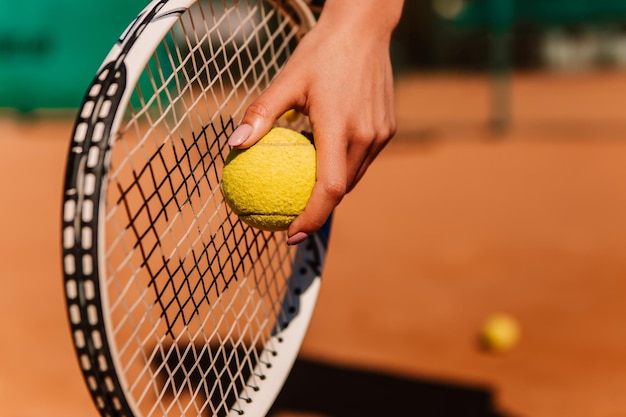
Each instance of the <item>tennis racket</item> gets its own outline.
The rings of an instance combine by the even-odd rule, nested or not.
[[[265,416],[280,390],[296,357],[316,301],[330,224],[296,248],[286,245],[286,234],[263,232],[245,225],[226,207],[220,188],[221,171],[229,148],[226,142],[250,102],[264,90],[283,66],[301,38],[315,23],[314,15],[304,0],[264,1],[154,0],[140,13],[114,45],[86,92],[74,126],[66,171],[62,220],[62,254],[67,311],[78,362],[96,407],[103,416]],[[279,120],[276,124],[309,133],[311,127],[304,115],[298,120]]]

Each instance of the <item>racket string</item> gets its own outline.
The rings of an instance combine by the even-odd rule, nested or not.
[[[229,9],[219,20],[212,17],[211,6],[197,2],[171,31],[151,58],[132,95],[127,118],[116,141],[111,163],[107,214],[107,288],[110,300],[109,313],[127,383],[138,407],[148,415],[226,414],[237,402],[252,398],[245,392],[258,390],[277,350],[272,337],[289,319],[283,310],[294,253],[285,243],[285,235],[257,231],[243,225],[225,206],[220,189],[221,166],[228,151],[227,139],[246,106],[264,89],[284,64],[295,44],[297,29],[274,8],[249,0]]]

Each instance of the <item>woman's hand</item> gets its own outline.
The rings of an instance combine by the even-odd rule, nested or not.
[[[377,0],[363,0],[357,3],[365,8],[355,7],[355,2],[348,0],[328,0],[317,25],[304,37],[283,69],[268,88],[248,108],[241,123],[229,139],[230,146],[242,148],[251,146],[270,130],[276,120],[288,110],[295,109],[308,116],[311,121],[317,154],[317,180],[310,199],[303,213],[294,220],[288,231],[288,244],[297,244],[323,226],[333,210],[362,177],[371,163],[395,133],[396,127],[392,70],[389,54],[390,37],[402,7],[402,1],[390,1],[382,11]],[[396,14],[390,13],[392,3],[396,3]]]

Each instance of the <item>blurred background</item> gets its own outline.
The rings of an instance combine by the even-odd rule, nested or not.
[[[397,135],[337,210],[321,297],[298,362],[273,410],[272,416],[374,416],[402,414],[421,416],[613,417],[626,415],[626,211],[626,1],[617,0],[406,0],[402,20],[393,38],[392,53],[396,74]],[[65,315],[60,264],[59,225],[64,164],[75,112],[87,86],[112,43],[144,5],[144,1],[0,1],[0,260],[0,417],[96,415],[75,360]],[[487,316],[505,312],[517,320],[522,336],[512,349],[497,354],[483,350],[477,340]]]
[[[560,69],[564,70],[615,67],[621,68],[625,65],[624,48],[626,33],[624,14],[626,7],[622,1],[616,0],[589,1],[585,0],[432,0],[407,2],[401,23],[396,32],[395,55],[396,66],[400,69],[482,71],[490,68],[494,63],[494,38],[506,37],[507,49],[501,53],[507,56],[511,65],[520,70]]]

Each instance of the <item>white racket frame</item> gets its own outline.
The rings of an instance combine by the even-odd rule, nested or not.
[[[103,165],[99,192],[90,179],[86,180],[86,168],[93,169],[95,162],[89,159],[93,147],[103,147],[85,136],[93,134],[93,126],[88,130],[77,122],[72,137],[64,197],[62,242],[63,246],[63,266],[69,319],[80,364],[93,399],[102,415],[127,415],[123,411],[129,408],[134,417],[142,415],[130,397],[119,398],[127,385],[122,372],[116,373],[117,382],[112,381],[110,366],[119,369],[114,338],[107,337],[112,328],[101,308],[108,305],[107,292],[99,290],[99,280],[106,278],[105,257],[105,222],[97,219],[105,219],[106,183],[110,153],[132,92],[145,66],[154,50],[174,24],[197,0],[153,0],[132,22],[106,57],[100,69],[99,76],[106,66],[114,62],[123,63],[126,77],[125,87],[111,121],[108,137],[102,138],[108,145],[105,155],[100,156]],[[328,233],[326,229],[312,237],[297,250],[287,298],[290,308],[285,310],[287,326],[276,332],[268,342],[274,351],[280,345],[280,358],[271,368],[255,369],[256,373],[266,375],[261,388],[245,401],[239,398],[228,415],[265,416],[283,385],[295,361],[314,309],[321,282],[320,274],[325,255]],[[304,32],[315,25],[315,17],[304,0],[276,0],[271,2],[288,4],[291,10],[297,13]],[[89,111],[84,104],[78,112],[85,120],[99,118],[107,100],[91,98]],[[97,237],[96,242],[84,242],[81,236],[85,228],[91,228],[92,235]],[[98,315],[89,314],[87,306],[99,305]],[[101,354],[108,349],[108,362],[102,360]],[[88,91],[85,102],[90,98]],[[256,368],[264,365],[258,362]]]

